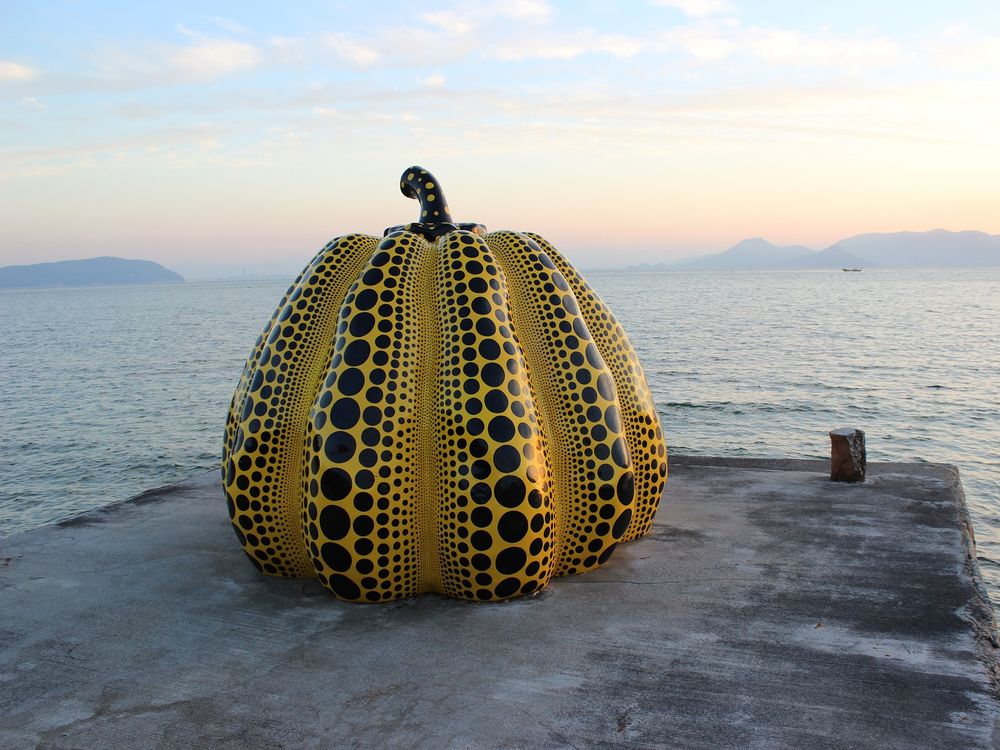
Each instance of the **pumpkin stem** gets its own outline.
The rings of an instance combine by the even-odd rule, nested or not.
[[[423,223],[439,224],[444,223],[450,224],[454,223],[449,211],[446,199],[437,180],[426,170],[418,166],[412,166],[403,172],[400,182],[400,189],[404,196],[420,200],[420,215],[417,221]]]
[[[403,172],[400,182],[400,188],[403,196],[420,200],[420,217],[418,221],[409,224],[392,226],[385,229],[384,236],[394,232],[405,231],[416,233],[431,241],[457,230],[470,231],[481,236],[486,234],[486,226],[476,223],[455,223],[450,214],[445,197],[436,179],[426,170],[418,166],[413,166]]]

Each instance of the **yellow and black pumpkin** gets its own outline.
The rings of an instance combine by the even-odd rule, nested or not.
[[[386,229],[383,239],[354,233],[331,240],[292,283],[249,356],[230,408],[223,457],[224,484],[231,522],[248,557],[261,571],[278,576],[315,576],[340,599],[377,602],[432,592],[472,600],[496,600],[536,592],[554,576],[591,571],[609,559],[618,544],[648,533],[667,478],[666,450],[653,401],[639,363],[624,331],[598,296],[560,253],[538,235],[454,223],[436,178],[416,166],[402,173],[401,192],[420,201],[421,222]]]

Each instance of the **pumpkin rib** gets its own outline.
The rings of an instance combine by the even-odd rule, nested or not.
[[[442,237],[437,284],[439,315],[442,331],[436,408],[441,492],[439,506],[442,593],[451,597],[487,601],[530,593],[547,584],[553,570],[553,507],[547,492],[548,477],[540,422],[532,395],[523,351],[517,342],[511,321],[511,302],[506,278],[486,243],[471,231],[457,231]]]
[[[238,417],[243,407],[249,385],[257,368],[258,358],[273,325],[288,299],[300,283],[304,275],[312,269],[319,259],[336,241],[335,239],[327,243],[295,278],[281,298],[271,317],[265,324],[262,332],[257,338],[252,351],[246,361],[229,407],[223,449],[222,467],[223,479],[226,480],[231,449],[239,421]]]
[[[627,444],[621,432],[618,405],[611,375],[593,343],[569,285],[540,248],[518,232],[502,231],[485,235],[507,276],[515,328],[524,344],[528,367],[537,386],[552,463],[552,491],[556,499],[558,552],[555,567],[555,575],[570,575],[594,569],[609,559],[632,517],[630,488],[634,481]],[[619,487],[628,487],[629,493],[619,493]]]
[[[303,540],[300,484],[303,434],[317,381],[328,354],[327,346],[336,325],[336,316],[354,270],[370,255],[376,240],[361,235],[349,235],[333,240],[314,258],[275,315],[258,353],[257,364],[246,390],[231,448],[226,486],[233,526],[248,556],[266,573],[288,577],[311,575],[313,571]]]
[[[541,236],[534,233],[526,233],[548,256],[562,273],[573,290],[597,347],[612,372],[621,408],[621,415],[634,465],[635,485],[635,513],[622,541],[628,541],[649,533],[667,478],[668,468],[667,453],[655,404],[637,356],[626,333],[614,315],[591,286],[562,254]]]
[[[419,515],[418,410],[420,381],[428,376],[419,372],[420,335],[430,326],[432,313],[419,307],[420,261],[427,243],[413,234],[397,233],[383,239],[345,297],[340,313],[330,366],[314,403],[311,422],[307,424],[304,457],[309,553],[320,581],[338,597],[347,600],[385,601],[421,594]]]

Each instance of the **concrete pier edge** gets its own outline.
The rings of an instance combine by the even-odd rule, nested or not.
[[[965,558],[965,571],[974,584],[976,596],[969,604],[968,619],[974,629],[979,647],[979,656],[992,678],[995,694],[1000,698],[1000,638],[998,632],[994,608],[978,563],[974,528],[961,479],[960,468],[954,464],[925,462],[878,462],[871,465],[880,471],[917,469],[935,475],[948,482],[961,520]],[[829,470],[829,462],[824,460],[702,456],[686,455],[670,455],[670,466],[704,466],[738,468],[754,468],[791,471],[825,472]]]

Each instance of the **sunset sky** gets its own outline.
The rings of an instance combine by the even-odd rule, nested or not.
[[[416,204],[398,193],[401,169],[419,163],[439,177],[456,220],[542,233],[584,267],[664,260],[723,249],[748,236],[821,248],[843,237],[870,231],[973,229],[1000,234],[1000,7],[995,0],[953,0],[947,3],[842,0],[836,3],[713,0],[322,3],[273,4],[178,2],[163,4],[60,2],[0,2],[0,265],[108,255],[154,259],[194,279],[235,272],[294,272],[330,236],[416,220]]]

